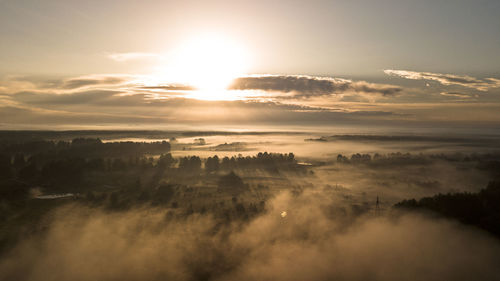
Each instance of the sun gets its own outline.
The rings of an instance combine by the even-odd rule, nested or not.
[[[212,100],[227,100],[232,98],[228,93],[226,89],[233,79],[246,73],[249,63],[248,55],[244,48],[230,39],[219,35],[211,34],[205,34],[203,35],[194,37],[184,42],[169,55],[169,59],[161,72],[162,76],[174,82],[189,85],[197,89],[190,94],[193,98]]]

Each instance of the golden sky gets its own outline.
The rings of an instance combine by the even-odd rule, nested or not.
[[[168,128],[174,126],[336,126],[340,125],[387,126],[498,128],[500,120],[498,106],[500,91],[500,18],[500,1],[367,1],[74,1],[70,0],[26,1],[0,0],[0,129],[25,128],[134,127]]]

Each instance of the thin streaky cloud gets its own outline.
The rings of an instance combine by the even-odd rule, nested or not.
[[[478,96],[476,95],[471,95],[462,93],[452,92],[441,92],[440,94],[441,96],[452,97],[462,99],[468,99],[475,98]]]
[[[103,75],[101,76],[85,76],[66,79],[62,82],[61,88],[68,89],[73,89],[85,87],[89,86],[104,85],[115,85],[120,84],[125,82],[130,78],[123,76]]]
[[[407,79],[416,80],[429,80],[436,81],[443,85],[458,85],[464,87],[471,88],[480,91],[487,91],[493,88],[500,87],[500,79],[494,78],[484,78],[486,79],[477,78],[466,75],[445,74],[428,72],[422,72],[403,70],[399,70],[385,69],[384,73],[391,76],[396,76]]]

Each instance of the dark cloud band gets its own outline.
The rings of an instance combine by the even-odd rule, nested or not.
[[[396,95],[402,91],[400,87],[389,85],[368,83],[363,81],[355,82],[350,80],[327,77],[299,76],[291,75],[264,75],[262,76],[254,76],[242,77],[235,79],[229,87],[230,90],[256,90],[287,93],[293,93],[293,96],[298,97],[320,96],[325,95],[340,94],[350,92],[369,94],[376,94],[384,96]]]

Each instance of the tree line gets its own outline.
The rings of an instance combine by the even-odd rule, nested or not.
[[[414,199],[404,200],[394,205],[395,209],[417,211],[429,211],[445,217],[456,219],[463,223],[476,226],[490,232],[500,238],[500,182],[494,181],[488,184],[487,187],[476,193],[463,192],[459,193],[440,194],[430,197],[425,197],[418,200]]]

